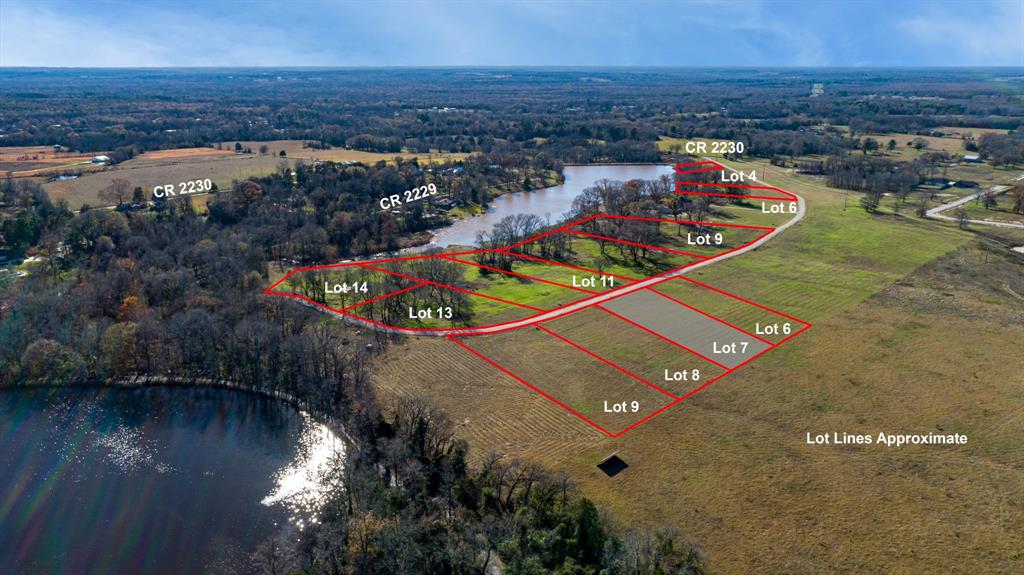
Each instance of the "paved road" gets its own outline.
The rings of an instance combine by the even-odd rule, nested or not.
[[[953,217],[942,215],[941,212],[963,205],[979,197],[988,191],[980,191],[955,201],[930,209],[926,213],[926,217],[933,219],[957,223],[960,221]],[[997,227],[1008,228],[1024,229],[1024,224],[969,219],[967,222],[972,224],[985,225]],[[1000,189],[994,190],[993,193],[998,195],[1012,189],[1012,186],[999,186]],[[1024,173],[1014,180],[1017,181],[1024,180]]]
[[[805,199],[797,194],[797,211],[793,218],[749,245],[726,254],[705,260],[665,275],[648,278],[604,293],[598,296],[544,313],[520,320],[504,323],[497,326],[478,328],[457,328],[428,332],[392,327],[383,327],[361,321],[355,318],[341,314],[335,314],[353,323],[387,333],[394,333],[410,335],[431,335],[436,336],[485,334],[532,325],[593,306],[618,297],[647,288],[662,281],[667,277],[679,277],[708,266],[755,250],[803,219],[806,213]],[[311,307],[332,313],[319,306],[304,302]],[[729,170],[736,171],[731,168],[725,167]]]

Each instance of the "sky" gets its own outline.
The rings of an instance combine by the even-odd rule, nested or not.
[[[1024,0],[1001,1],[766,1],[596,1],[354,2],[291,0],[243,1],[209,0],[200,2],[0,0],[0,66],[94,67],[279,66],[385,67],[390,66],[799,66],[883,67],[890,66],[1024,66]]]

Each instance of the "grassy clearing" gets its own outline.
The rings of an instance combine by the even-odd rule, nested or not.
[[[489,272],[473,265],[463,264],[463,284],[459,285],[476,293],[515,302],[522,305],[548,310],[570,303],[588,296],[589,294],[559,286],[495,272]],[[475,321],[489,322],[488,317],[477,317]]]
[[[598,271],[616,276],[639,279],[660,273],[692,263],[699,259],[662,251],[650,250],[635,263],[625,252],[626,247],[611,241],[604,241],[604,249],[601,241],[560,231],[570,246],[570,254],[563,263]],[[540,250],[529,244],[516,249],[515,251],[539,257]]]
[[[1022,570],[1024,467],[1024,357],[1012,350],[1023,339],[1021,263],[974,249],[972,235],[953,226],[910,218],[868,215],[854,205],[843,211],[843,193],[825,188],[818,180],[771,169],[767,181],[807,197],[808,214],[805,220],[755,252],[711,266],[697,278],[815,323],[814,328],[617,440],[608,440],[472,357],[462,357],[441,340],[409,339],[388,351],[373,376],[381,395],[429,396],[449,412],[476,454],[495,449],[567,472],[596,501],[628,522],[671,523],[701,543],[716,573],[773,573],[956,572],[968,565],[973,572],[1017,572]],[[959,447],[918,446],[898,449],[805,445],[805,433],[923,433],[966,430],[970,443]],[[605,478],[594,465],[613,451],[631,466],[613,479]]]
[[[91,159],[99,153],[82,154],[64,151],[56,151],[50,146],[2,146],[0,150],[0,173],[10,173],[14,177],[39,176],[59,172],[65,169],[94,169],[96,165],[91,164]]]

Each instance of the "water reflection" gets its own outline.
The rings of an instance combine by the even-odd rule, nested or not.
[[[145,573],[153,575],[208,572],[220,558],[233,557],[239,565],[263,541],[284,526],[314,520],[329,485],[322,481],[334,460],[345,455],[345,445],[324,425],[278,401],[229,390],[176,388],[102,389],[0,390],[0,518],[0,573],[67,574]]]
[[[532,214],[552,222],[560,220],[570,209],[574,200],[584,189],[592,186],[598,181],[604,179],[624,181],[635,179],[654,180],[663,175],[672,174],[674,169],[672,165],[648,165],[620,164],[616,165],[590,165],[568,166],[564,168],[565,182],[560,185],[527,192],[507,194],[493,200],[487,212],[482,215],[458,221],[451,226],[438,231],[430,244],[409,251],[415,251],[452,245],[473,246],[478,231],[490,231],[497,222],[505,216],[520,213]]]
[[[330,491],[336,482],[336,475],[331,472],[344,462],[345,444],[327,425],[318,422],[304,412],[303,432],[298,440],[298,448],[293,460],[276,473],[274,490],[261,501],[265,506],[282,505],[289,510],[291,521],[300,528],[308,521],[315,523]]]

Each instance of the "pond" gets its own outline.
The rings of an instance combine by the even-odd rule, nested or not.
[[[457,221],[453,225],[436,232],[432,243],[419,249],[442,247],[453,245],[473,246],[478,231],[490,231],[497,222],[506,216],[521,213],[532,214],[553,222],[558,221],[571,207],[574,199],[585,189],[604,179],[624,181],[635,179],[654,180],[663,175],[672,175],[674,170],[673,165],[631,164],[609,165],[577,165],[564,167],[564,184],[527,192],[507,194],[494,199],[485,214]]]
[[[326,471],[344,456],[345,444],[326,426],[280,401],[228,389],[171,387],[113,388],[0,389],[0,512],[0,573],[162,573],[234,572],[261,543],[288,524],[313,520],[327,489]]]

